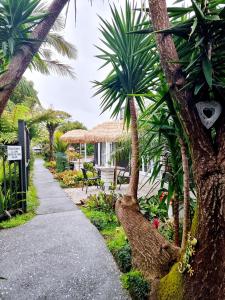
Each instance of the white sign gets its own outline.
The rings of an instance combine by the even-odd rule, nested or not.
[[[22,160],[22,147],[20,146],[7,146],[7,156],[8,161],[18,160]]]

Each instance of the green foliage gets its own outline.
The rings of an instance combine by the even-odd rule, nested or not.
[[[168,218],[168,208],[165,202],[166,201],[160,201],[159,196],[152,196],[148,198],[146,197],[140,198],[139,201],[140,210],[143,215],[150,220],[151,220],[155,217],[159,217],[162,221],[163,220],[166,218]]]
[[[44,5],[41,4],[41,0],[21,0],[19,1],[5,0],[0,1],[0,53],[1,63],[0,72],[4,71],[7,67],[9,62],[18,50],[24,45],[31,45],[36,42],[31,36],[34,29],[47,15]],[[52,30],[47,36],[45,40],[42,44],[37,54],[35,54],[30,67],[45,74],[49,74],[52,71],[62,75],[67,75],[74,78],[74,74],[72,68],[68,65],[64,64],[53,58],[53,53],[52,48],[58,53],[63,56],[65,56],[70,59],[76,59],[76,50],[74,46],[65,40],[61,34],[58,31],[62,29],[62,24],[59,18]]]
[[[62,133],[67,133],[65,132],[78,129],[82,129],[86,130],[87,129],[85,125],[82,123],[78,121],[68,121],[66,122],[59,127],[59,131],[64,132]]]
[[[84,162],[83,165],[83,167],[87,170],[91,172],[94,172],[94,167],[93,163],[88,162]]]
[[[146,15],[136,10],[132,10],[129,1],[126,1],[126,7],[124,12],[117,9],[115,5],[111,7],[112,21],[111,23],[101,18],[101,25],[100,29],[102,36],[102,41],[106,47],[103,48],[97,47],[102,54],[96,56],[105,62],[102,67],[109,66],[113,69],[106,78],[106,79],[100,82],[96,81],[94,83],[96,88],[98,89],[95,95],[102,94],[102,104],[103,112],[109,109],[113,109],[112,116],[115,116],[119,114],[122,107],[125,107],[124,112],[124,117],[128,125],[130,122],[130,107],[129,103],[133,94],[137,94],[134,97],[140,110],[143,110],[144,105],[143,105],[142,97],[137,95],[147,93],[149,86],[149,82],[155,78],[151,68],[152,61],[155,59],[155,51],[151,51],[151,46],[149,43],[149,37],[146,35],[132,35],[128,33],[136,29],[142,29],[146,28],[146,23],[147,19]]]
[[[101,192],[95,195],[90,195],[87,200],[86,203],[86,207],[91,208],[89,209],[94,209],[102,211],[112,213],[110,212],[114,212],[115,204],[117,199],[117,195],[113,192],[109,193],[111,194],[106,194],[105,192]]]
[[[172,222],[169,220],[164,220],[164,222],[160,222],[159,231],[163,237],[164,236],[168,241],[173,242],[174,240],[174,226],[173,222]]]
[[[122,275],[121,278],[122,283],[124,288],[128,290],[133,300],[146,300],[148,299],[149,289],[150,289],[149,285],[140,272],[135,270],[131,270],[130,272]]]
[[[51,169],[56,169],[56,161],[45,161],[44,164],[45,167]]]
[[[1,0],[0,5],[0,45],[2,57],[6,60],[10,59],[20,47],[24,44],[30,44],[33,42],[29,37],[34,28],[46,15],[38,10],[38,5],[40,4],[40,0],[23,0],[17,1],[5,0]]]
[[[34,84],[32,81],[28,81],[25,77],[23,77],[13,92],[10,98],[11,101],[15,104],[21,104],[26,106],[30,108],[31,109],[33,109],[37,107],[40,107],[41,105],[37,95],[37,91],[34,88]]]
[[[5,110],[3,114],[0,119],[0,142],[7,144],[15,143],[17,141],[18,137],[18,120],[21,119],[26,120],[29,115],[29,108],[26,106],[22,104],[18,104],[16,105],[12,104],[10,109]]]
[[[132,260],[131,253],[131,249],[127,239],[124,231],[122,227],[118,227],[108,230],[104,230],[101,232],[106,239],[107,241],[107,245],[109,249],[113,255],[120,269],[123,273],[128,272],[131,270],[132,263],[131,260]]]
[[[20,215],[18,215],[6,221],[1,222],[0,225],[0,229],[3,229],[10,228],[22,225],[29,221],[35,216],[37,207],[38,207],[39,203],[36,190],[32,182],[31,183],[27,195],[27,213]]]
[[[80,183],[80,182],[83,178],[83,175],[81,171],[71,170],[67,170],[65,171],[60,173],[56,173],[55,176],[56,179],[60,180],[60,182],[64,184],[64,187],[78,187]]]
[[[57,153],[65,153],[68,146],[68,143],[65,142],[60,139],[63,134],[62,132],[58,131],[56,133],[55,131],[54,138],[54,151]]]
[[[57,153],[56,154],[56,171],[59,173],[65,171],[67,168],[68,170],[68,164],[67,157],[64,153],[60,152],[59,152]]]
[[[96,210],[83,207],[82,210],[85,214],[90,220],[93,225],[96,226],[97,229],[101,231],[102,230],[108,228],[112,226],[118,226],[118,222],[116,217],[115,214]]]

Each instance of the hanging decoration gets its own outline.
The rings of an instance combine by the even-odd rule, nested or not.
[[[200,102],[196,103],[196,107],[200,118],[203,125],[208,129],[212,127],[219,117],[222,111],[222,107],[220,103],[216,101],[207,101],[205,102]]]

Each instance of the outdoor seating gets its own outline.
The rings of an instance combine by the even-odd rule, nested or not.
[[[82,192],[85,185],[86,187],[86,194],[87,194],[89,183],[93,183],[91,184],[95,186],[98,188],[100,187],[99,182],[101,178],[100,170],[97,170],[97,175],[93,177],[88,177],[87,172],[88,171],[84,168],[81,168],[83,175],[83,181]]]
[[[125,167],[127,168],[120,168],[118,173],[117,176],[117,182],[119,185],[119,189],[120,189],[122,184],[125,183],[129,183],[131,175],[130,177],[130,173],[129,166]]]

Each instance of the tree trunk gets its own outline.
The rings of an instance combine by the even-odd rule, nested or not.
[[[179,61],[178,55],[171,35],[165,35],[159,32],[156,39],[162,66],[174,101],[179,105],[180,118],[190,142],[190,147],[193,165],[193,172],[197,189],[198,209],[192,232],[193,236],[198,240],[196,247],[196,253],[189,263],[194,271],[192,278],[187,274],[182,275],[182,290],[179,298],[174,296],[176,288],[177,279],[168,275],[168,282],[162,279],[160,285],[158,296],[159,299],[193,299],[200,300],[204,299],[213,300],[224,299],[225,291],[225,265],[224,261],[225,255],[225,156],[225,116],[219,118],[223,121],[216,130],[216,144],[213,143],[210,132],[205,129],[201,122],[196,110],[192,96],[192,91],[184,88],[185,82],[185,78],[182,72],[180,65],[172,62]],[[149,0],[149,4],[152,23],[155,31],[165,29],[170,27],[166,4],[166,0]],[[162,286],[167,284],[164,294],[162,296]],[[225,108],[223,107],[223,115]]]
[[[54,130],[52,128],[48,128],[49,134],[49,161],[53,161],[54,159],[53,151],[54,137]]]
[[[225,167],[216,163],[214,170],[215,170],[212,174],[207,164],[204,166],[205,170],[205,174],[202,174],[202,167],[195,159],[195,173],[197,178],[198,202],[197,222],[192,227],[192,231],[198,241],[196,248],[196,254],[191,265],[194,271],[193,277],[186,276],[184,284],[185,299],[206,299],[213,300],[224,299],[225,291],[225,207]]]
[[[173,196],[172,199],[173,214],[174,222],[174,243],[178,248],[180,244],[179,235],[179,201],[177,192],[175,191]]]
[[[190,194],[189,196],[190,189],[189,170],[189,169],[186,144],[182,138],[179,138],[179,140],[181,148],[182,164],[183,170],[183,195],[184,199],[183,204],[183,210],[184,214],[183,219],[183,227],[182,242],[181,246],[182,250],[184,250],[186,246],[187,237],[190,227]]]
[[[179,255],[179,248],[175,247],[159,234],[158,230],[152,227],[152,224],[138,211],[138,207],[133,204],[129,208],[127,204],[130,197],[125,195],[121,200],[117,201],[116,206],[116,212],[119,219],[126,233],[128,239],[131,246],[132,252],[132,262],[133,266],[141,271],[146,277],[150,281],[158,279],[167,274],[171,266],[177,259]]]
[[[137,120],[137,115],[134,98],[130,98],[129,100],[131,119],[131,176],[129,185],[128,190],[128,194],[132,197],[134,201],[137,201],[137,196],[139,180],[139,145],[138,130],[137,125],[138,127]]]
[[[47,12],[47,16],[41,23],[37,25],[30,37],[32,39],[36,40],[36,42],[28,45],[22,46],[20,50],[15,54],[10,63],[7,70],[0,78],[0,116],[1,116],[14,89],[17,85],[28,66],[31,62],[33,57],[38,51],[42,43],[45,39],[55,21],[63,9],[66,4],[70,0],[54,0],[50,6]]]

